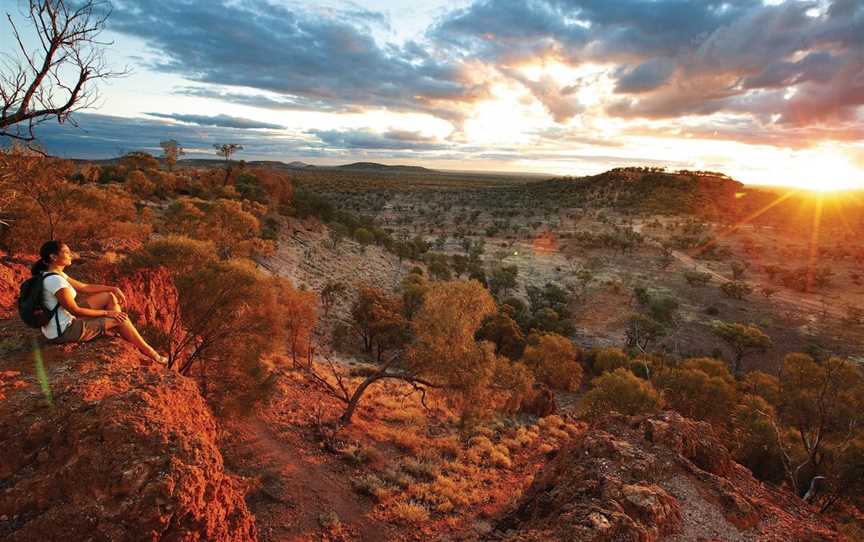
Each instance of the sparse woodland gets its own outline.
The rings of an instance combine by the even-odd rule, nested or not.
[[[227,413],[256,404],[275,405],[301,386],[319,399],[290,420],[351,467],[354,492],[372,499],[383,518],[395,525],[462,525],[468,510],[484,503],[506,508],[510,489],[496,474],[523,479],[544,455],[561,447],[587,424],[613,411],[632,416],[670,409],[715,427],[736,459],[759,477],[829,513],[860,501],[864,443],[864,377],[858,364],[841,350],[785,347],[798,341],[771,335],[776,326],[763,312],[739,313],[734,306],[774,306],[775,298],[828,289],[839,273],[837,262],[861,262],[862,245],[820,245],[826,263],[808,271],[746,258],[759,250],[753,232],[731,238],[716,232],[745,212],[720,196],[741,189],[708,172],[683,178],[662,172],[615,171],[600,179],[494,183],[432,175],[394,182],[368,174],[289,172],[226,159],[224,168],[199,167],[178,159],[172,144],[162,159],[135,152],[105,164],[72,163],[14,147],[0,153],[1,248],[9,255],[30,256],[44,239],[61,238],[89,260],[108,262],[128,270],[164,266],[172,273],[179,292],[176,338],[167,344],[172,368],[195,379],[214,410]],[[326,232],[317,250],[391,258],[407,268],[392,290],[369,285],[362,276],[350,283],[327,278],[319,290],[299,289],[268,263],[280,243],[291,243],[290,231],[313,226]],[[600,340],[591,317],[617,304],[613,330]],[[709,210],[718,222],[685,211],[707,197],[717,204]],[[853,331],[864,323],[852,306],[838,317]],[[555,258],[538,280],[529,262]],[[657,270],[640,276],[626,268],[634,260]],[[692,268],[676,259],[684,252],[706,267]],[[699,188],[716,178],[720,184],[705,195]],[[671,197],[679,205],[659,217]],[[777,251],[797,251],[789,242]]]

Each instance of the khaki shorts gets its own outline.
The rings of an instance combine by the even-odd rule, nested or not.
[[[79,342],[87,342],[110,333],[106,325],[112,319],[108,317],[76,317],[60,336],[54,339],[50,339],[48,342],[56,344]],[[79,307],[91,308],[87,303],[85,299],[78,303]]]

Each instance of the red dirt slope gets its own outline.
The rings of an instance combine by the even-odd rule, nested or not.
[[[217,441],[217,426],[193,382],[172,372],[145,364],[142,356],[122,340],[99,339],[84,345],[42,347],[47,385],[52,399],[50,406],[37,378],[29,339],[34,333],[9,317],[0,323],[0,345],[5,349],[0,361],[0,430],[0,539],[14,541],[87,540],[255,541],[258,537],[253,518],[247,509],[239,482],[225,472]],[[124,285],[130,305],[140,321],[164,329],[165,305],[177,295],[163,271],[132,275]]]
[[[734,462],[726,449],[708,424],[688,420],[673,411],[654,416],[630,418],[610,417],[591,428],[564,449],[539,473],[513,513],[503,521],[499,532],[490,538],[511,541],[536,541],[557,540],[647,542],[658,540],[691,541],[699,540],[812,542],[842,540],[828,522],[795,497],[778,491],[754,479],[750,471]]]

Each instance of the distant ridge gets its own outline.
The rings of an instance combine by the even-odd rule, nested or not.
[[[389,165],[371,162],[357,162],[353,163],[337,166],[336,169],[367,170],[399,171],[414,172],[433,172],[434,170],[418,166],[394,165]]]

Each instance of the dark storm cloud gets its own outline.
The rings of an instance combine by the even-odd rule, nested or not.
[[[382,134],[377,133],[366,130],[310,130],[309,133],[317,137],[326,145],[331,148],[352,149],[416,150],[418,151],[439,150],[449,147],[439,142],[435,138],[423,136],[417,132],[392,130]]]
[[[277,124],[261,122],[249,119],[221,114],[212,116],[206,115],[171,113],[164,113],[148,112],[147,115],[160,118],[173,120],[205,126],[211,126],[244,129],[281,129],[285,127]]]
[[[152,69],[179,74],[196,82],[261,89],[292,97],[294,102],[314,108],[318,103],[334,107],[358,106],[385,107],[397,110],[429,111],[443,117],[459,119],[458,105],[483,95],[484,89],[466,83],[461,65],[457,62],[433,57],[417,43],[379,45],[371,36],[369,21],[375,18],[367,12],[312,13],[296,11],[262,0],[196,2],[165,0],[126,0],[118,3],[110,20],[110,29],[139,37],[160,54]]]

